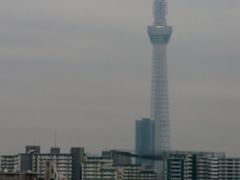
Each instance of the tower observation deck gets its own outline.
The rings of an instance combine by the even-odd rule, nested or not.
[[[170,130],[169,111],[168,88],[167,65],[167,45],[170,39],[172,32],[172,27],[168,26],[166,18],[167,10],[167,2],[164,0],[155,0],[153,4],[153,11],[154,21],[152,26],[148,26],[148,32],[150,40],[152,44],[152,78],[151,101],[151,117],[154,122],[154,145],[153,150],[155,154],[163,153],[161,152],[170,150]],[[162,174],[163,172],[163,164],[159,163],[155,163],[155,167],[158,172]]]

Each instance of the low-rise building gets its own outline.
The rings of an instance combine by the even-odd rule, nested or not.
[[[62,153],[60,152],[60,148],[55,147],[51,149],[50,153],[41,153],[40,151],[40,147],[38,146],[26,146],[26,152],[21,154],[13,155],[2,155],[1,158],[1,172],[7,172],[12,173],[17,172],[24,173],[32,171],[30,172],[35,172],[37,175],[37,177],[43,179],[45,174],[45,165],[47,160],[53,160],[56,162],[56,166],[60,175],[67,177],[70,180],[79,180],[81,177],[81,163],[84,158],[83,156],[85,156],[83,148],[72,148],[70,153]]]
[[[226,157],[224,153],[218,153],[198,152],[173,152],[168,155],[167,160],[167,179],[170,180],[174,179],[175,180],[207,180],[205,179],[214,180],[221,180],[240,179],[240,158],[237,157],[235,158]]]
[[[116,151],[111,150],[113,151],[103,151],[102,153],[102,157],[109,157],[113,159],[113,165],[116,166],[128,165],[132,164],[132,160],[130,156],[125,156],[115,152]]]
[[[145,169],[139,165],[127,165],[125,166],[121,166],[117,167],[118,171],[118,180],[156,180],[156,174],[153,170],[149,170]]]
[[[28,154],[19,154],[15,155],[5,155],[1,156],[1,171],[4,172],[4,171],[11,172],[24,172],[31,171],[32,169],[32,156]]]
[[[143,169],[140,165],[125,164],[125,165],[114,164],[113,156],[109,156],[109,153],[104,152],[103,151],[102,156],[88,156],[84,162],[83,163],[82,175],[82,180],[156,180],[156,174],[154,171],[150,170]]]
[[[93,156],[87,156],[85,161],[83,163],[82,168],[82,179],[85,180],[103,180],[101,179],[108,180],[113,180],[117,179],[117,168],[113,167],[113,160],[111,157]]]
[[[10,173],[4,172],[6,173],[0,173],[0,180],[37,180],[37,175],[34,173]]]

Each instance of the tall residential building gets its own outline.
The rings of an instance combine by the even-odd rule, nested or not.
[[[73,147],[71,148],[72,162],[72,180],[80,180],[82,176],[82,164],[85,158],[85,153],[84,148],[80,147]]]
[[[154,131],[154,121],[148,118],[144,118],[141,120],[137,120],[135,126],[135,150],[137,154],[149,155],[153,153],[153,147],[154,141],[153,137]],[[137,164],[147,165],[151,165],[149,164],[153,163],[148,160],[143,160],[139,158],[137,158],[136,161]]]
[[[157,154],[170,150],[170,130],[169,113],[168,90],[167,65],[167,45],[170,39],[172,32],[172,28],[167,25],[166,15],[167,13],[167,4],[166,0],[155,0],[153,6],[153,10],[154,20],[153,25],[148,27],[148,32],[152,46],[152,79],[151,102],[151,119],[155,121],[155,135],[154,152]],[[162,163],[156,163],[156,169],[160,174],[163,170]]]

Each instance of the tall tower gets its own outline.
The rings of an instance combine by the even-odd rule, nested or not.
[[[170,150],[170,133],[169,110],[168,89],[167,66],[167,45],[170,39],[172,32],[172,28],[167,25],[166,15],[167,13],[167,4],[165,0],[155,0],[153,4],[153,12],[154,20],[153,25],[148,27],[148,32],[153,49],[152,50],[152,79],[151,102],[151,118],[155,121],[154,134],[154,153],[158,154],[164,151]],[[160,163],[156,163],[156,169],[159,173],[162,172],[163,165]]]

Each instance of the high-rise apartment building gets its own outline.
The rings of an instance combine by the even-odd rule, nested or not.
[[[155,130],[154,137],[155,141],[154,146],[154,153],[157,154],[170,150],[170,133],[169,110],[168,94],[167,61],[167,45],[170,39],[172,32],[172,28],[167,25],[166,15],[167,13],[167,4],[166,0],[155,0],[153,6],[153,12],[154,20],[153,25],[148,27],[148,32],[152,46],[152,79],[151,102],[151,119],[155,121]],[[155,167],[158,173],[163,173],[163,167],[162,163],[156,163]]]
[[[80,180],[82,176],[82,164],[85,159],[85,153],[84,148],[80,147],[73,147],[71,148],[72,162],[72,180]]]
[[[148,118],[144,118],[141,120],[137,120],[135,126],[135,150],[137,154],[148,155],[154,153],[153,150],[154,141],[153,137],[154,133],[154,121]],[[147,165],[151,165],[149,164],[153,163],[148,160],[145,160],[138,158],[137,157],[136,162],[138,164]]]

